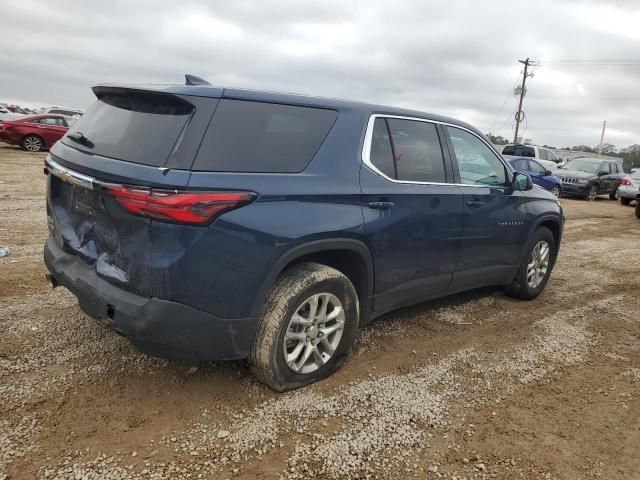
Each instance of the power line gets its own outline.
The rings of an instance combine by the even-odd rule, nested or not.
[[[519,73],[512,86],[506,96],[503,103],[493,120],[490,127],[489,132],[492,132],[493,127],[500,114],[501,114],[508,100],[513,94],[515,88],[519,80],[520,76]]]

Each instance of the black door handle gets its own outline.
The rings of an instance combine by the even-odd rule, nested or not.
[[[368,203],[369,208],[379,210],[387,210],[394,206],[394,202],[384,201],[373,201]]]
[[[481,207],[484,203],[484,201],[476,199],[474,200],[470,200],[466,202],[466,205],[470,208],[477,208]]]

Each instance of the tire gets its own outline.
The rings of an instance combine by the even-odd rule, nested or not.
[[[505,293],[512,297],[524,300],[532,300],[542,293],[547,283],[555,262],[556,248],[554,237],[550,230],[545,227],[539,227],[533,233],[528,241],[523,258],[513,282],[504,287]],[[548,248],[547,265],[543,276],[539,278],[539,283],[531,285],[528,280],[528,275],[535,248],[542,243],[546,243]]]
[[[264,310],[259,320],[249,359],[254,376],[260,381],[272,389],[281,392],[301,387],[327,377],[343,364],[350,350],[359,325],[359,310],[357,293],[349,279],[339,271],[324,265],[313,263],[304,263],[295,266],[280,275],[266,300]],[[322,314],[313,317],[311,310],[314,297],[321,312],[323,303],[331,308],[327,317],[338,312],[337,303],[341,304],[343,313],[341,334],[338,338],[338,329],[322,338],[322,330],[327,328],[325,323],[305,324],[309,317],[321,318]],[[308,349],[313,352],[308,359],[314,359],[310,365],[305,366],[304,356]],[[324,346],[334,341],[334,352],[327,358],[323,357],[331,352]],[[285,358],[287,352],[298,359],[289,364]],[[327,324],[333,322],[328,330],[339,324],[339,320],[325,320]],[[299,347],[299,356],[294,355]],[[288,335],[297,337],[285,339]]]
[[[636,216],[636,217],[640,219],[640,200],[639,198],[636,202],[635,212]]]
[[[42,150],[44,146],[44,143],[40,137],[36,135],[28,135],[23,138],[21,145],[23,149],[32,152],[38,152]]]
[[[592,185],[586,195],[585,199],[589,201],[595,201],[597,197],[598,193],[598,186],[596,185]]]
[[[630,204],[631,200],[631,199],[623,197],[620,197],[620,201],[622,205],[627,206]]]
[[[558,198],[560,198],[561,192],[561,190],[559,186],[556,185],[550,190],[552,194],[553,194]]]

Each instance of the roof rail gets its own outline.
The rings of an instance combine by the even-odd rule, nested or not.
[[[189,74],[185,74],[185,85],[189,85],[193,86],[196,85],[211,85],[209,82],[201,78],[194,75]]]

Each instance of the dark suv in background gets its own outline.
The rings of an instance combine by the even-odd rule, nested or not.
[[[594,201],[598,195],[604,194],[608,194],[610,199],[615,200],[617,188],[619,187],[621,180],[625,175],[623,171],[622,165],[614,161],[595,158],[577,158],[569,161],[560,168],[555,174],[562,182],[562,195],[575,196]]]
[[[277,391],[295,388],[327,376],[344,362],[358,328],[381,314],[403,306],[481,286],[501,285],[515,298],[532,299],[543,291],[557,256],[563,228],[563,213],[555,196],[533,185],[528,175],[514,173],[478,130],[461,122],[420,112],[321,98],[201,86],[138,87],[100,86],[93,88],[98,100],[51,151],[46,161],[49,238],[44,253],[52,284],[63,284],[77,296],[82,310],[128,337],[141,351],[165,357],[208,360],[248,358],[256,377]]]

